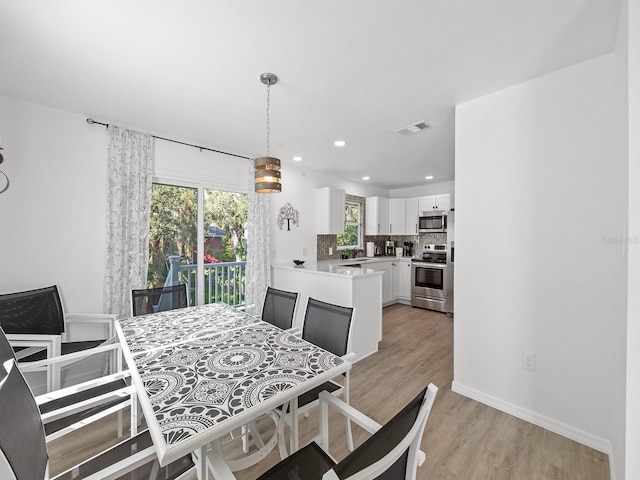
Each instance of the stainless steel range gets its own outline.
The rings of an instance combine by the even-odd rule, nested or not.
[[[422,254],[412,259],[411,283],[411,302],[412,306],[444,312],[453,313],[453,297],[452,293],[453,279],[453,265],[449,264],[446,244],[429,244],[424,246]]]

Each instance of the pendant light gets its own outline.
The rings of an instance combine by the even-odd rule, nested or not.
[[[267,152],[265,157],[259,157],[254,160],[255,178],[255,191],[258,193],[277,193],[281,192],[281,174],[280,170],[281,166],[281,161],[277,158],[270,156],[270,145],[269,141],[270,133],[270,118],[269,114],[270,106],[270,87],[278,82],[278,77],[271,73],[264,73],[260,75],[260,81],[267,86],[267,98],[266,121],[267,129],[266,142]]]

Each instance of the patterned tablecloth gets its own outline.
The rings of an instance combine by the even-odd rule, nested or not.
[[[121,342],[160,461],[164,465],[261,415],[350,368],[348,363],[328,352],[274,326],[224,304],[212,304],[120,320],[115,325]]]

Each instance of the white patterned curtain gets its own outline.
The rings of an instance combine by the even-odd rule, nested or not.
[[[107,193],[107,227],[106,260],[103,301],[105,313],[117,314],[119,318],[131,316],[131,289],[145,288],[148,268],[150,211],[152,184],[153,160],[153,136],[117,127],[109,125]]]
[[[250,159],[249,164],[250,171],[249,176],[247,234],[246,291],[245,299],[247,312],[254,315],[261,315],[267,287],[270,283],[270,238],[271,196],[267,194],[260,194],[255,192],[254,181],[254,162]]]

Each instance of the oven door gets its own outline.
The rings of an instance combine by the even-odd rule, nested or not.
[[[412,268],[411,283],[412,295],[444,299],[446,295],[446,264],[440,265],[430,264],[418,262],[412,262]]]

